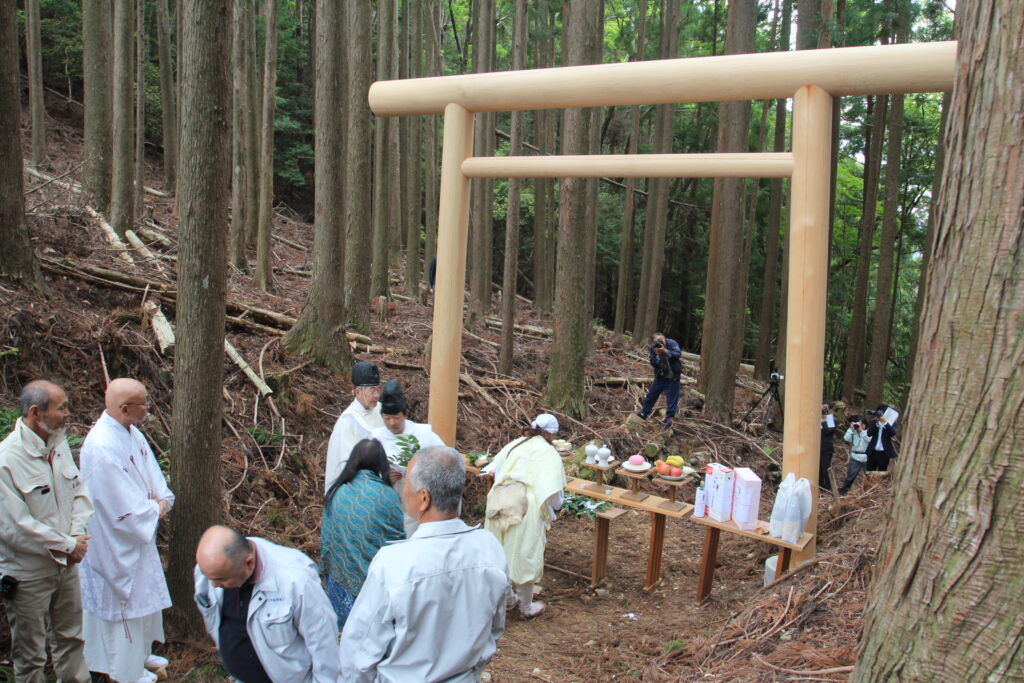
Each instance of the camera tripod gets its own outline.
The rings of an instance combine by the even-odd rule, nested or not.
[[[766,434],[773,415],[773,403],[777,403],[781,416],[783,413],[783,404],[779,392],[779,383],[784,377],[776,372],[776,368],[773,361],[770,366],[770,377],[768,386],[761,395],[759,399],[747,412],[740,420],[741,423],[746,422],[750,415],[764,403],[764,409],[757,414],[762,415],[762,423]]]

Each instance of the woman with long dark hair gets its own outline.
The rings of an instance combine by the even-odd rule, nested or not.
[[[401,501],[389,481],[389,463],[383,446],[376,439],[363,439],[355,445],[343,470],[329,488],[325,498],[321,532],[321,566],[326,575],[327,594],[337,614],[341,630],[366,577],[369,565],[379,548],[389,542],[405,539]]]

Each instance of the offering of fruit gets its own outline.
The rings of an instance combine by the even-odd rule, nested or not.
[[[669,475],[673,477],[678,477],[682,476],[682,469],[678,467],[671,467]]]
[[[666,462],[671,466],[676,467],[681,467],[685,464],[683,460],[680,456],[676,455],[671,455],[666,458]]]
[[[655,462],[655,466],[657,473],[664,475],[668,475],[671,468],[665,461],[659,460]]]

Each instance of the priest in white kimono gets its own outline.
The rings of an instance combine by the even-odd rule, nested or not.
[[[445,446],[443,440],[434,432],[429,424],[417,423],[407,419],[408,409],[400,383],[396,380],[389,380],[384,384],[379,405],[384,426],[373,431],[369,436],[380,441],[392,466],[391,481],[401,496],[405,487],[399,483],[405,471],[405,465],[417,451],[436,446]],[[409,514],[404,514],[404,525],[407,538],[411,538],[418,526],[415,520]],[[403,452],[408,456],[403,458]]]
[[[95,512],[88,526],[92,546],[80,568],[86,661],[91,671],[102,672],[120,683],[143,683],[158,678],[152,671],[167,665],[167,659],[150,654],[153,641],[163,641],[162,610],[172,606],[156,544],[157,523],[168,513],[175,499],[146,440],[136,426],[146,418],[149,406],[147,389],[135,379],[121,378],[111,381],[105,396],[106,408],[85,439],[80,456],[82,474],[93,492]]]
[[[494,484],[488,494],[485,528],[495,534],[506,552],[510,580],[523,617],[532,617],[541,613],[545,606],[543,602],[533,601],[534,585],[543,575],[546,533],[563,502],[566,479],[561,459],[551,442],[559,428],[557,419],[551,414],[540,414],[522,436],[507,444],[483,471],[495,475]]]
[[[379,371],[373,363],[361,361],[354,364],[352,371],[352,379],[354,400],[340,415],[334,427],[328,443],[326,459],[324,488],[326,492],[343,469],[355,444],[368,437],[373,430],[383,427],[379,403],[381,392]]]

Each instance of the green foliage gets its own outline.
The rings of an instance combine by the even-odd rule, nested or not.
[[[12,431],[17,419],[21,417],[20,410],[17,406],[13,406],[0,409],[0,440],[6,437]]]
[[[399,452],[396,457],[397,463],[402,466],[406,466],[413,457],[420,449],[420,443],[417,437],[413,435],[398,436],[396,440],[400,448]]]
[[[272,432],[268,432],[258,427],[245,427],[246,431],[251,434],[258,445],[262,447],[269,446],[280,446],[284,440],[284,435]]]
[[[668,655],[686,648],[688,644],[685,640],[679,639],[674,639],[665,643],[663,647],[663,654]]]
[[[563,501],[562,510],[577,517],[591,519],[595,517],[597,513],[610,506],[610,503],[603,501],[598,501],[588,497],[572,493],[566,493]]]

